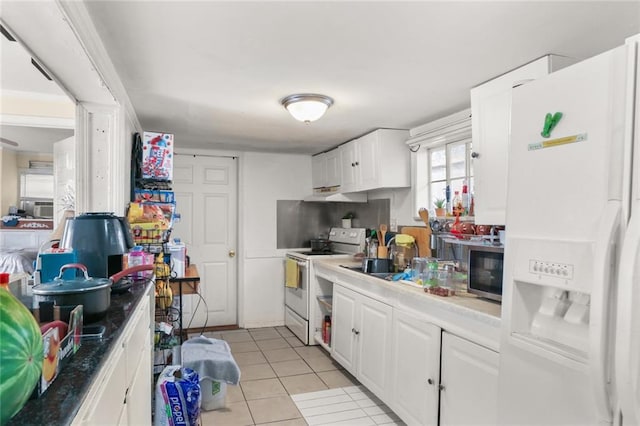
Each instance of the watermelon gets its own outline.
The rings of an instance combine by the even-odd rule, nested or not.
[[[5,288],[0,288],[0,424],[4,424],[22,408],[31,395],[41,376],[44,358],[42,337],[39,326],[32,314],[26,307]]]

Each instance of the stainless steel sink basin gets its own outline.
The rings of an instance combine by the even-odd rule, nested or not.
[[[382,279],[389,281],[391,281],[394,274],[392,273],[380,273],[364,272],[362,267],[360,266],[351,266],[339,265],[343,268],[347,269],[364,274],[370,276]]]

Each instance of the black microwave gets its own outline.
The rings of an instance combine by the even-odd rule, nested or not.
[[[469,293],[475,294],[481,297],[497,301],[501,301],[502,297],[503,277],[504,251],[503,247],[480,246],[476,247],[470,247],[468,253],[468,273],[467,288]]]

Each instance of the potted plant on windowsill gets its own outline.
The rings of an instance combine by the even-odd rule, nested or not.
[[[356,215],[352,212],[347,212],[342,218],[342,227],[345,228],[351,228],[352,220],[355,216]]]
[[[439,198],[434,201],[435,211],[436,217],[445,217],[446,215],[445,204],[446,206],[446,200],[441,198]]]

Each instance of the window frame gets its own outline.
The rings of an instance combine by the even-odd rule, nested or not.
[[[470,193],[472,193],[471,180],[475,183],[475,177],[472,173],[474,169],[471,156],[472,146],[471,110],[467,109],[423,125],[411,130],[411,138],[406,142],[411,151],[413,216],[415,220],[419,220],[418,212],[419,208],[427,208],[432,216],[435,211],[435,207],[431,201],[431,163],[430,154],[432,150],[445,147],[447,160],[446,167],[446,181],[450,183],[450,171],[448,151],[447,145],[453,145],[461,143],[466,143],[465,154],[465,175]]]
[[[472,173],[472,159],[471,155],[472,149],[472,141],[471,137],[425,147],[426,153],[425,158],[427,165],[426,200],[429,205],[428,209],[433,217],[435,217],[435,206],[432,200],[440,196],[434,197],[431,191],[433,182],[444,182],[446,186],[451,184],[451,151],[454,146],[465,145],[465,157],[464,177],[456,177],[452,179],[466,181],[469,193],[472,193],[471,181],[475,177]],[[445,178],[441,180],[431,181],[432,169],[431,152],[444,148],[445,156]],[[450,195],[452,200],[454,195],[453,188]],[[416,203],[419,196],[425,193],[416,195]],[[425,199],[424,195],[422,198]]]

